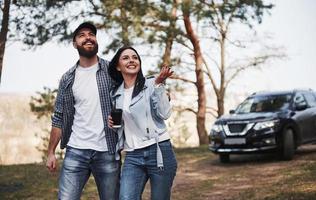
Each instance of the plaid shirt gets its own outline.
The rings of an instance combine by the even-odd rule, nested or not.
[[[75,66],[74,66],[63,75],[60,81],[57,95],[55,105],[55,109],[52,118],[52,126],[62,129],[62,134],[60,147],[61,149],[65,148],[69,140],[72,131],[72,127],[74,119],[75,110],[74,106],[75,100],[73,95],[72,86],[74,82],[75,78],[75,71],[77,67],[79,62],[77,62]],[[107,116],[110,115],[111,109],[111,103],[110,90],[112,87],[112,80],[108,73],[108,61],[99,58],[99,68],[96,75],[97,84],[99,93],[102,113],[104,125],[105,125],[104,130],[109,152],[111,153],[115,153],[115,149],[117,142],[117,134],[109,128],[107,126]]]

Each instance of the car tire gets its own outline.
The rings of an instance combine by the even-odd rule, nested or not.
[[[230,158],[229,154],[219,154],[219,158],[221,163],[228,163],[230,160]]]
[[[284,130],[282,137],[282,142],[280,151],[280,155],[282,160],[289,160],[293,159],[293,158],[295,151],[294,133],[292,129],[288,128]]]

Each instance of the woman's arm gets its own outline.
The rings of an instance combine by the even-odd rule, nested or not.
[[[173,70],[172,72],[170,68],[171,67],[163,66],[159,74],[156,78],[154,82],[154,89],[150,99],[151,99],[151,105],[154,115],[164,120],[168,119],[170,117],[171,113],[171,105],[165,89],[164,84],[165,80],[173,74]]]
[[[170,103],[169,98],[167,95],[164,85],[160,85],[160,86],[155,87],[153,92],[150,98],[151,103],[151,107],[155,116],[161,119],[165,120],[169,118],[171,114],[172,108]]]

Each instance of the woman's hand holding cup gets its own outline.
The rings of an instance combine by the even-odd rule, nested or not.
[[[111,115],[109,115],[108,118],[108,127],[112,129],[113,129],[113,121]]]

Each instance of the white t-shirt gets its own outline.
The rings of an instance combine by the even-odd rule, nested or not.
[[[74,120],[72,128],[72,132],[69,140],[68,145],[75,148],[84,149],[91,149],[99,151],[107,151],[108,149],[105,136],[103,118],[101,109],[100,100],[96,78],[96,73],[99,67],[98,63],[94,65],[89,67],[84,67],[78,66],[75,73],[75,79],[72,88],[75,101],[74,108],[75,106],[75,111]]]

